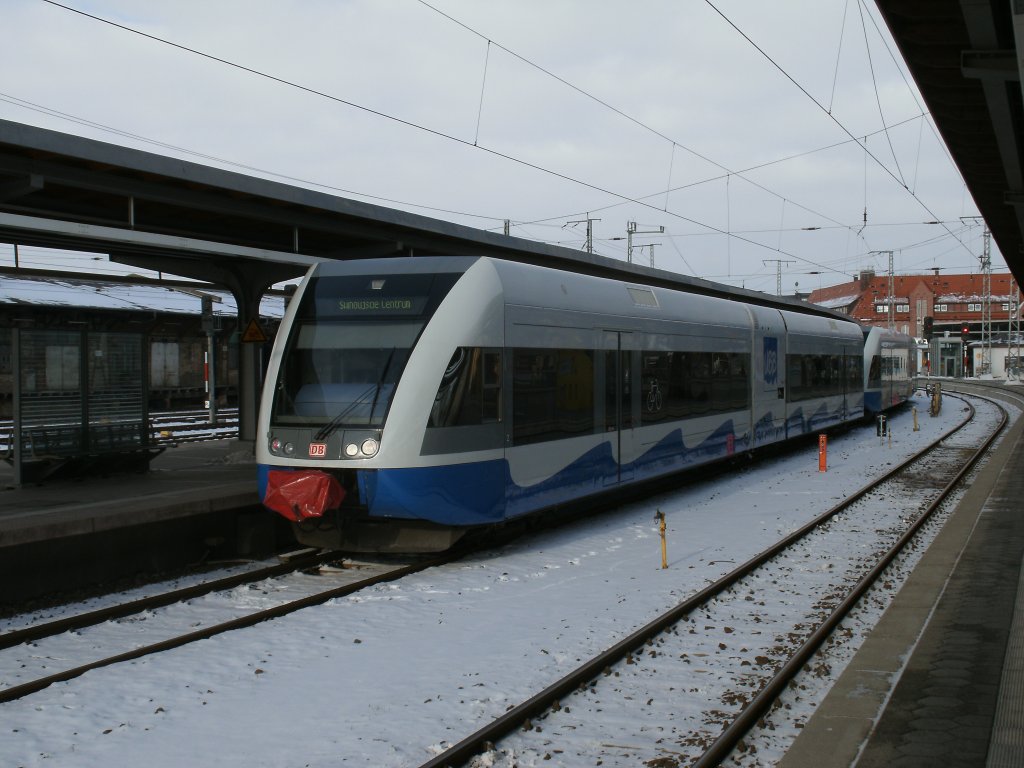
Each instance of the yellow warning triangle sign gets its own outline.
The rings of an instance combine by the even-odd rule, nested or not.
[[[241,342],[259,343],[263,343],[268,340],[264,331],[256,318],[250,320],[241,338]]]

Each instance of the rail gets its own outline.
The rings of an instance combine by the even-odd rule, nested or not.
[[[881,484],[895,477],[966,425],[974,417],[972,408],[970,416],[917,454],[849,496],[835,506],[671,609],[580,666],[539,693],[518,705],[420,766],[426,768],[464,765],[530,720],[556,708],[562,699],[597,679],[613,665],[623,661],[698,609],[704,606],[816,529],[823,526]],[[725,730],[706,753],[693,765],[716,766],[766,710],[824,640],[835,625],[913,535],[930,513],[925,513],[875,569],[861,579],[851,596],[808,639],[792,658]],[[1006,424],[1005,410],[1002,423],[971,461],[942,492],[940,498],[945,498],[988,447]]]
[[[32,643],[66,632],[74,632],[107,621],[111,621],[180,602],[201,597],[216,591],[227,590],[242,585],[280,576],[301,569],[319,566],[338,558],[340,554],[333,552],[312,552],[299,555],[277,564],[161,593],[87,612],[30,626],[0,634],[0,651],[24,643]]]
[[[893,561],[913,540],[919,531],[988,451],[996,439],[1005,429],[1009,420],[1008,411],[997,404],[1002,414],[1001,422],[992,433],[975,451],[948,483],[895,543],[854,586],[847,595],[808,637],[787,662],[767,683],[702,756],[693,763],[693,768],[710,768],[718,765],[733,751],[744,736],[770,708],[781,695],[790,682],[804,667],[846,616],[877,581]],[[909,464],[909,460],[892,472],[899,472]]]
[[[92,670],[170,650],[231,631],[256,625],[262,622],[285,616],[308,607],[319,605],[332,599],[345,596],[378,584],[398,580],[408,575],[456,560],[465,553],[453,552],[430,559],[399,566],[368,578],[322,591],[263,610],[254,611],[249,614],[117,654],[89,662],[23,683],[0,689],[0,703],[6,703],[38,692],[55,683],[67,681],[78,677]],[[289,569],[296,569],[293,563]]]

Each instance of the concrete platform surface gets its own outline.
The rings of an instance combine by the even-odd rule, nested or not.
[[[231,439],[188,443],[168,448],[151,462],[150,471],[145,473],[116,473],[73,480],[60,480],[13,488],[13,470],[7,463],[0,465],[0,548],[154,522],[258,504],[256,470],[251,447]]]

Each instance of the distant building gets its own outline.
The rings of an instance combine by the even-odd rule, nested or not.
[[[865,269],[853,281],[812,291],[807,301],[843,313],[864,324],[888,326],[891,303],[895,330],[917,337],[926,337],[926,318],[932,318],[932,336],[952,335],[961,336],[964,328],[969,328],[968,340],[980,340],[983,320],[983,276],[978,274],[940,275],[937,269],[931,274],[894,276],[893,298],[889,298],[889,277]],[[1017,288],[1009,274],[991,274],[990,315],[992,337],[1006,338],[1010,332],[1010,323],[1015,309],[1019,321],[1020,305]]]

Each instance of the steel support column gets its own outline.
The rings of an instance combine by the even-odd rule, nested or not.
[[[258,408],[262,384],[262,372],[257,345],[241,342],[241,335],[252,320],[258,320],[261,299],[266,290],[276,283],[299,276],[305,271],[303,267],[294,265],[238,259],[220,259],[208,258],[200,260],[174,259],[135,254],[111,253],[111,260],[151,270],[161,271],[204,281],[225,287],[232,292],[238,309],[239,355],[239,440],[254,445],[257,427]]]

